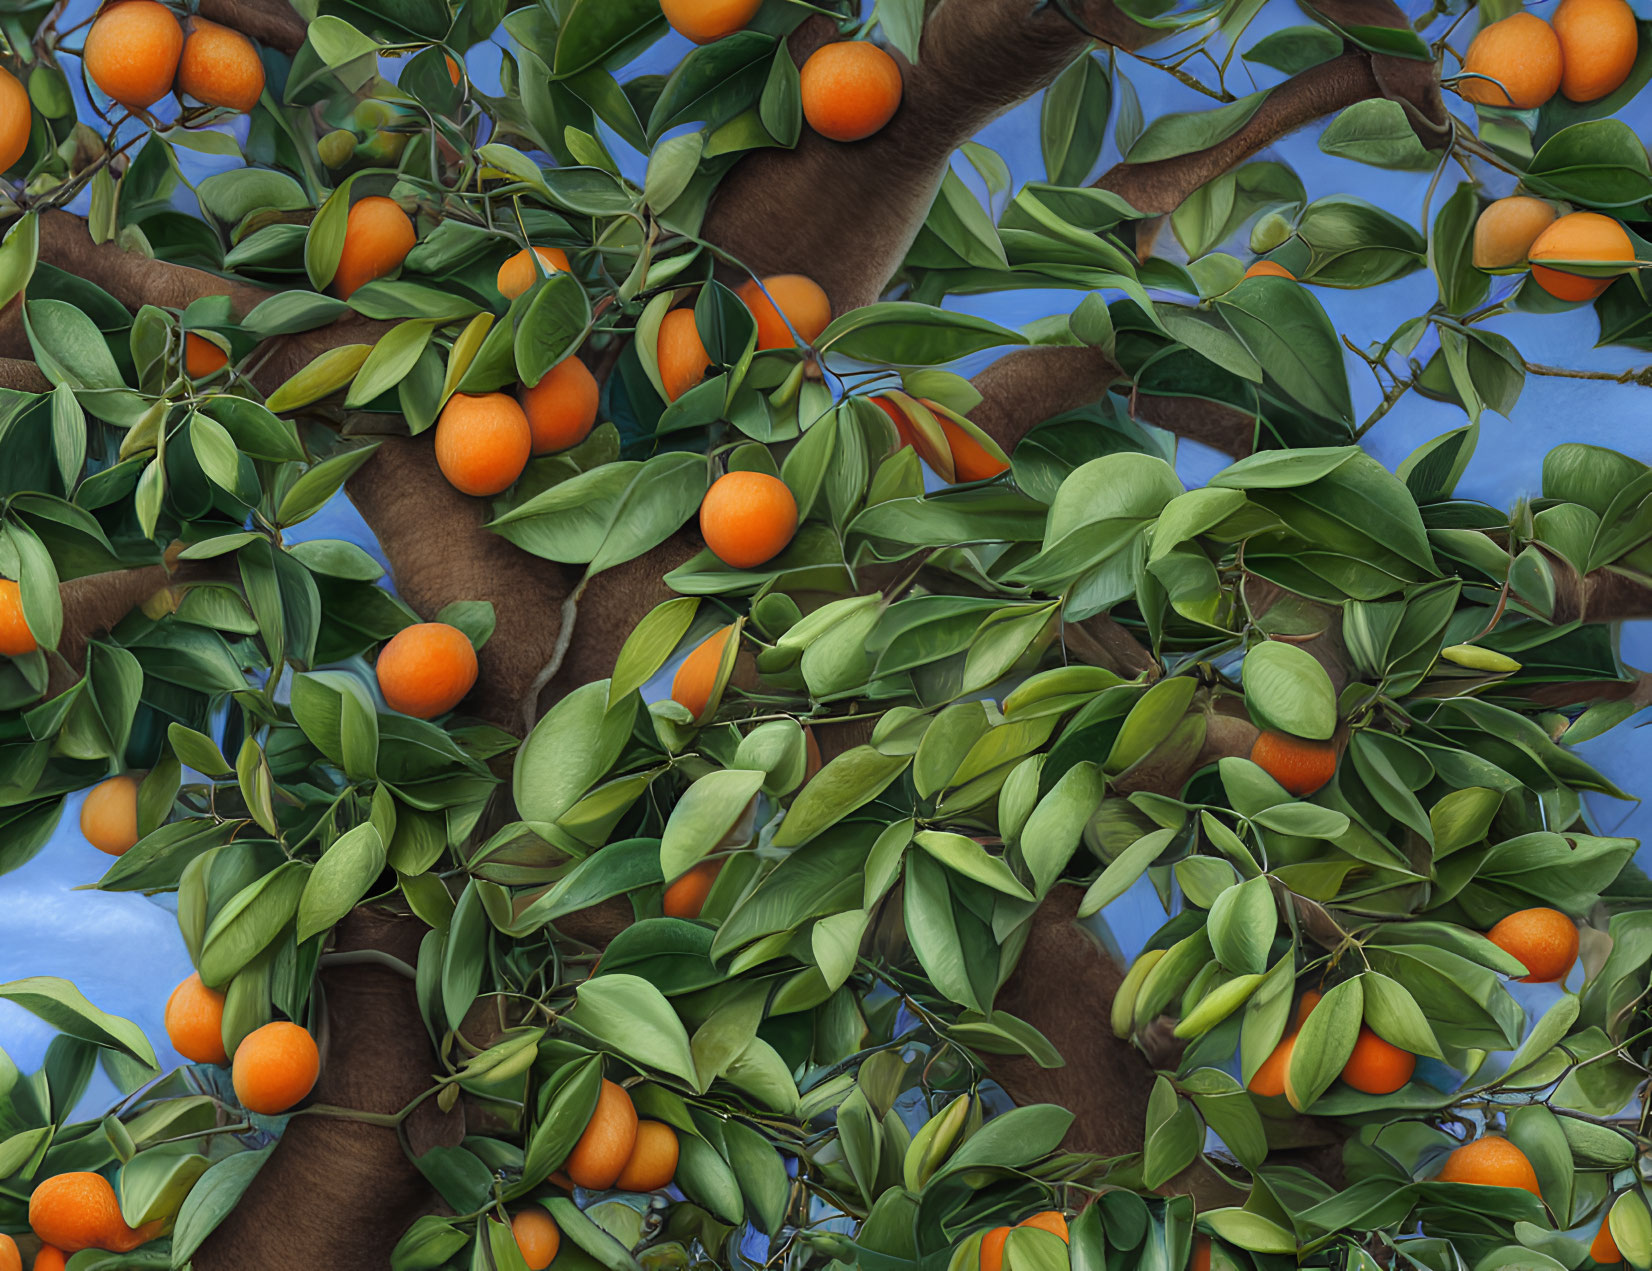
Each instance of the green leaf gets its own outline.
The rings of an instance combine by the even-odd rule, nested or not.
[[[172,1234],[171,1267],[183,1268],[206,1239],[235,1207],[273,1150],[273,1145],[258,1150],[237,1152],[213,1164],[193,1186],[180,1208]]]
[[[356,471],[371,458],[378,446],[376,442],[334,456],[310,468],[288,489],[277,512],[277,522],[283,526],[290,526],[306,519],[321,509]]]
[[[1291,1106],[1299,1111],[1307,1109],[1336,1081],[1353,1051],[1364,1009],[1363,977],[1347,980],[1331,988],[1307,1018],[1298,1035],[1286,1073],[1286,1094]]]
[[[1281,277],[1258,277],[1245,280],[1214,304],[1252,356],[1286,393],[1304,406],[1332,420],[1352,425],[1352,402],[1343,361],[1343,352],[1332,323],[1319,303],[1302,285]]]
[[[1099,158],[1105,138],[1111,98],[1111,84],[1108,70],[1102,61],[1087,50],[1064,70],[1045,92],[1041,109],[1041,147],[1048,180],[1058,185],[1081,185]]]
[[[354,378],[344,404],[349,408],[362,407],[396,386],[410,373],[429,343],[437,324],[435,320],[423,319],[399,323],[385,334],[372,349]]]
[[[865,306],[835,318],[818,340],[817,347],[842,357],[881,365],[928,366],[947,362],[995,347],[1027,345],[1027,337],[979,317],[908,301],[888,301]]]
[[[1241,670],[1247,708],[1260,723],[1311,740],[1328,740],[1335,731],[1337,710],[1335,692],[1328,673],[1313,655],[1300,647],[1275,640],[1263,640],[1246,652]]]
[[[275,940],[294,916],[311,867],[305,862],[290,860],[238,891],[219,911],[205,933],[197,969],[207,987],[220,988]]]
[[[155,1054],[139,1027],[128,1020],[105,1013],[90,1003],[71,982],[57,977],[36,976],[0,984],[0,999],[9,1000],[38,1017],[62,1034],[122,1053],[152,1068],[158,1068]]]
[[[677,1077],[700,1089],[688,1036],[679,1017],[659,990],[646,980],[627,974],[609,973],[586,981],[580,986],[575,1004],[563,1017],[565,1022],[622,1056],[639,1064]]]
[[[363,897],[384,868],[386,849],[378,831],[370,823],[355,827],[339,837],[322,855],[311,870],[298,904],[296,940],[300,943],[329,928],[342,919]]]
[[[727,837],[744,816],[749,805],[761,788],[767,775],[764,771],[728,769],[707,773],[688,788],[672,810],[662,834],[660,850],[661,874],[668,883],[680,878]]]
[[[1269,952],[1277,927],[1278,915],[1269,880],[1260,875],[1228,889],[1216,898],[1209,913],[1208,930],[1214,955],[1230,970],[1244,974],[1259,974],[1267,969]]]
[[[609,682],[604,680],[582,685],[561,700],[539,720],[517,754],[513,779],[513,792],[519,814],[531,821],[553,822],[574,805],[592,785],[609,771],[629,739],[636,712],[636,698],[625,697],[612,709],[608,708]]]
[[[1125,162],[1132,164],[1155,162],[1208,149],[1238,132],[1255,114],[1269,94],[1267,90],[1251,94],[1207,111],[1165,114],[1156,117],[1125,152]]]
[[[1162,854],[1177,834],[1174,829],[1161,829],[1142,836],[1110,863],[1087,891],[1077,910],[1080,918],[1095,914],[1130,888],[1158,856]]]

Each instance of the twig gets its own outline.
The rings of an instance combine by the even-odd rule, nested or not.
[[[531,730],[536,722],[537,705],[540,694],[558,672],[570,646],[576,624],[578,604],[591,577],[588,572],[565,600],[562,607],[562,621],[551,657],[529,686],[522,703],[523,720],[526,729]]]

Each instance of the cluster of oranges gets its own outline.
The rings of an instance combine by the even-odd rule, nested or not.
[[[99,1173],[74,1171],[54,1175],[41,1182],[29,1197],[28,1221],[43,1247],[34,1264],[36,1271],[60,1271],[68,1256],[89,1248],[125,1254],[158,1237],[166,1223],[159,1219],[135,1228],[127,1223],[110,1181]],[[234,1087],[245,1109],[265,1115],[284,1113],[310,1093],[319,1074],[319,1054],[307,1030],[285,1021],[268,1024],[248,1035],[236,1049],[232,1069]],[[198,1063],[229,1063],[222,1038],[224,995],[204,986],[196,974],[175,988],[165,1010],[165,1026],[176,1050]],[[0,1271],[21,1271],[21,1259],[11,1237],[0,1237]]]
[[[597,1103],[582,1134],[557,1174],[550,1181],[597,1191],[612,1189],[641,1193],[657,1191],[669,1185],[675,1177],[680,1149],[675,1130],[663,1122],[640,1119],[629,1094],[619,1085],[606,1079],[601,1082]]]
[[[835,142],[860,141],[879,132],[895,114],[904,95],[900,65],[886,51],[866,41],[851,40],[827,44],[809,56],[801,71],[801,98],[805,118],[817,133]],[[662,12],[673,29],[697,44],[707,44],[743,30],[755,18],[763,0],[661,0]]]
[[[821,286],[805,276],[792,274],[747,281],[736,291],[756,322],[758,351],[794,347],[794,335],[808,346],[825,331],[832,318],[830,300]],[[712,362],[696,326],[692,310],[684,308],[667,313],[659,328],[655,357],[668,401],[675,401],[702,381]]]
[[[474,496],[490,496],[504,491],[520,477],[530,457],[565,450],[585,440],[595,426],[601,393],[595,377],[577,356],[569,356],[550,369],[535,386],[520,386],[515,397],[507,393],[455,394],[443,409],[435,432],[436,459],[445,478],[459,491]],[[541,276],[570,271],[567,255],[557,248],[538,246],[517,252],[498,269],[497,288],[508,301],[525,293]]]
[[[174,90],[208,106],[248,112],[256,105],[264,89],[265,72],[256,47],[243,34],[194,15],[187,20],[187,36],[173,13],[155,0],[122,0],[104,9],[89,29],[82,54],[86,72],[104,94],[131,110],[144,110]]]
[[[479,669],[476,651],[469,638],[459,629],[443,622],[413,624],[394,635],[382,648],[375,663],[376,677],[383,697],[392,710],[422,719],[429,719],[454,709],[475,684]]]
[[[1551,23],[1524,11],[1485,26],[1472,41],[1462,63],[1465,77],[1457,82],[1456,90],[1465,100],[1480,105],[1529,109],[1540,107],[1558,92],[1571,102],[1594,102],[1614,92],[1629,77],[1638,53],[1638,32],[1634,12],[1624,0],[1562,0]]]
[[[1527,983],[1554,983],[1564,980],[1579,955],[1579,938],[1576,926],[1565,914],[1550,908],[1534,908],[1511,913],[1491,928],[1486,938],[1522,963],[1529,973],[1520,979]],[[1415,1071],[1416,1057],[1361,1025],[1354,1048],[1340,1075],[1345,1084],[1360,1092],[1377,1095],[1393,1094],[1407,1084]],[[1291,1029],[1252,1076],[1248,1088],[1254,1093],[1268,1098],[1286,1093],[1286,1076],[1301,1028],[1323,996],[1312,989],[1302,996]]]
[[[318,1048],[310,1032],[298,1024],[277,1020],[252,1031],[237,1045],[232,1060],[223,1042],[224,994],[205,985],[197,972],[178,985],[168,999],[163,1022],[172,1045],[183,1056],[198,1064],[232,1064],[232,1084],[244,1108],[267,1117],[287,1112],[311,1092],[319,1075],[320,1061]]]
[[[1497,200],[1486,207],[1475,224],[1471,259],[1476,267],[1490,271],[1516,268],[1529,263],[1533,280],[1545,291],[1559,299],[1574,302],[1590,301],[1602,294],[1617,275],[1587,276],[1565,271],[1564,265],[1550,266],[1538,262],[1596,262],[1621,265],[1618,275],[1632,268],[1636,250],[1620,222],[1597,212],[1574,212],[1561,216],[1550,202],[1529,196],[1517,195]]]
[[[982,1239],[979,1257],[980,1271],[1003,1271],[1005,1244],[1013,1228],[1007,1226],[999,1226],[986,1232]],[[1060,1211],[1050,1210],[1037,1213],[1015,1224],[1019,1228],[1038,1228],[1057,1236],[1065,1243],[1071,1242],[1067,1218]]]

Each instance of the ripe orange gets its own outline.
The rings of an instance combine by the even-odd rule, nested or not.
[[[1250,757],[1291,794],[1299,798],[1311,795],[1330,781],[1335,772],[1337,758],[1335,746],[1330,741],[1312,741],[1278,731],[1265,730],[1253,745]]]
[[[1529,1160],[1521,1150],[1501,1135],[1489,1134],[1451,1151],[1437,1177],[1437,1181],[1521,1188],[1538,1196],[1540,1191],[1535,1172]]]
[[[232,1084],[244,1108],[261,1115],[274,1116],[285,1112],[309,1095],[318,1080],[320,1061],[317,1045],[308,1031],[295,1023],[277,1020],[252,1031],[238,1046],[233,1059]]]
[[[569,356],[548,371],[535,386],[521,388],[520,401],[530,429],[531,454],[539,455],[568,449],[584,441],[594,426],[599,411],[600,388],[593,374],[577,356]]]
[[[695,648],[680,666],[673,680],[670,698],[687,708],[696,719],[703,714],[710,700],[726,644],[735,629],[730,625],[715,632]],[[699,908],[696,904],[694,914],[673,915],[667,907],[667,916],[697,916]],[[668,906],[672,903],[671,892],[668,888],[666,900]],[[672,887],[680,886],[684,880],[678,880]]]
[[[1571,301],[1589,301],[1601,295],[1612,282],[1612,277],[1585,277],[1534,263],[1546,259],[1573,261],[1632,262],[1635,258],[1633,244],[1620,224],[1611,218],[1595,212],[1574,212],[1556,220],[1539,235],[1530,248],[1533,279],[1546,291],[1560,299]]]
[[[8,170],[20,160],[28,145],[32,123],[32,110],[27,91],[17,79],[4,69],[0,69],[0,171]]]
[[[692,309],[673,309],[666,314],[659,329],[656,358],[667,400],[673,402],[701,382],[712,362],[698,332]]]
[[[454,394],[443,409],[435,430],[435,452],[439,468],[450,484],[467,495],[492,496],[512,486],[524,469],[532,451],[532,431],[522,405],[502,391],[476,395]]]
[[[411,625],[394,635],[380,651],[375,666],[378,685],[390,709],[425,720],[451,711],[474,686],[479,671],[475,648],[466,634],[446,623],[431,622]]]
[[[790,274],[764,278],[760,286],[757,280],[749,280],[740,286],[737,293],[757,321],[757,349],[792,348],[798,338],[805,344],[812,344],[830,323],[832,315],[830,302],[824,290],[812,280],[802,275]]]
[[[1410,1081],[1416,1065],[1416,1056],[1385,1041],[1368,1027],[1362,1025],[1352,1052],[1341,1074],[1342,1081],[1354,1089],[1367,1094],[1393,1094]]]
[[[139,836],[137,817],[139,781],[130,775],[121,775],[107,779],[93,788],[83,802],[80,815],[81,832],[91,845],[107,854],[119,857],[137,843]]]
[[[215,374],[228,364],[228,355],[221,347],[199,335],[191,332],[185,334],[184,353],[185,370],[189,378],[199,380]]]
[[[642,1119],[638,1124],[634,1147],[614,1186],[628,1192],[653,1192],[668,1186],[675,1176],[679,1155],[679,1143],[675,1131],[663,1122]]]
[[[1277,276],[1295,280],[1295,275],[1284,266],[1273,260],[1261,259],[1250,265],[1243,275],[1245,279],[1261,276]]]
[[[724,863],[721,859],[702,861],[666,887],[663,898],[663,912],[667,918],[696,919]],[[710,673],[713,677],[720,662],[722,647],[720,641],[715,649],[715,659],[711,660]],[[673,700],[682,701],[674,681]],[[708,640],[699,649],[704,649],[712,642]],[[710,688],[708,683],[705,690],[708,697]],[[678,679],[683,677],[680,669]]]
[[[43,1245],[35,1257],[33,1264],[33,1271],[65,1271],[68,1256],[62,1251],[50,1245]]]
[[[7,579],[0,579],[0,652],[11,657],[20,657],[36,651],[39,646],[24,617],[19,582]]]
[[[1015,1224],[1019,1227],[1034,1227],[1050,1232],[1058,1237],[1064,1242],[1069,1242],[1069,1227],[1066,1217],[1058,1211],[1041,1211]]]
[[[204,105],[229,108],[244,113],[249,112],[257,105],[265,86],[265,72],[255,44],[240,32],[198,17],[191,17],[177,72],[177,88]]]
[[[805,118],[816,132],[833,141],[856,142],[877,133],[890,121],[901,103],[903,88],[902,73],[894,58],[877,46],[864,41],[844,41],[824,45],[808,58],[801,71],[801,94]]]
[[[519,250],[502,264],[497,272],[496,287],[506,299],[513,300],[527,291],[540,279],[542,269],[546,276],[559,272],[569,272],[571,267],[567,255],[560,249],[550,247],[534,246],[531,255],[528,249]]]
[[[337,295],[344,300],[363,285],[397,270],[418,239],[411,220],[398,204],[384,196],[369,196],[358,201],[349,209],[343,248],[333,283]]]
[[[587,1127],[562,1168],[577,1186],[593,1190],[605,1190],[614,1186],[631,1155],[638,1136],[638,1117],[631,1098],[623,1088],[605,1079],[602,1083],[597,1104]]]
[[[1009,1226],[1001,1226],[989,1230],[983,1238],[980,1248],[980,1271],[1002,1271],[1004,1255],[1004,1246],[1010,1231]]]
[[[444,62],[452,85],[456,87],[460,81],[460,65],[451,54],[444,53]]]
[[[1563,68],[1560,91],[1571,102],[1592,102],[1605,97],[1622,85],[1632,71],[1638,52],[1638,30],[1634,11],[1622,0],[1562,0],[1551,21],[1562,52]]]
[[[0,1271],[22,1271],[22,1258],[15,1241],[10,1235],[0,1234]]]
[[[1475,223],[1472,262],[1479,269],[1497,269],[1525,263],[1533,243],[1556,220],[1556,211],[1551,203],[1529,196],[1512,196],[1497,200],[1486,207]]]
[[[1490,77],[1486,79],[1465,79],[1456,84],[1456,91],[1468,102],[1485,105],[1528,109],[1543,105],[1561,87],[1563,60],[1560,42],[1549,24],[1531,13],[1521,12],[1486,26],[1473,38],[1464,60],[1462,71]]]
[[[1595,1262],[1602,1264],[1616,1264],[1623,1260],[1621,1251],[1611,1232],[1607,1218],[1603,1216],[1600,1227],[1591,1244],[1588,1257]]]
[[[798,508],[792,492],[779,478],[760,472],[738,471],[727,473],[711,485],[702,502],[699,517],[700,529],[708,547],[722,562],[739,569],[755,568],[775,558],[791,541],[798,526]]]
[[[1278,1097],[1285,1093],[1285,1076],[1291,1060],[1298,1034],[1294,1030],[1281,1039],[1273,1051],[1256,1070],[1247,1086],[1252,1093],[1265,1097]]]
[[[225,994],[204,985],[198,973],[194,973],[176,987],[168,1000],[164,1015],[164,1025],[174,1048],[186,1058],[198,1063],[223,1064],[229,1062],[222,1038]]]
[[[134,1230],[124,1219],[112,1185],[104,1176],[89,1172],[68,1172],[49,1177],[38,1185],[29,1197],[29,1224],[41,1241],[69,1255],[90,1247],[126,1254],[157,1236],[164,1222],[157,1220]]]
[[[1303,995],[1298,1004],[1294,1017],[1293,1029],[1299,1032],[1309,1016],[1323,998],[1323,993],[1317,990],[1308,990]]]
[[[762,5],[762,0],[661,0],[661,8],[669,26],[696,44],[706,44],[742,30],[750,23]]]
[[[1493,943],[1522,962],[1530,973],[1521,980],[1528,983],[1547,983],[1562,981],[1578,958],[1579,936],[1575,923],[1564,914],[1551,908],[1538,907],[1515,912],[1502,919],[1486,934]]]
[[[170,93],[185,39],[176,17],[156,0],[124,0],[103,10],[90,27],[83,46],[83,64],[88,75],[107,96],[130,109],[143,109]]]
[[[956,482],[961,483],[988,480],[998,476],[1008,469],[1008,465],[989,452],[971,435],[948,418],[938,415],[937,417],[951,452]]]
[[[560,1231],[555,1222],[543,1208],[533,1207],[519,1212],[512,1218],[511,1225],[513,1235],[529,1271],[543,1271],[553,1262],[560,1245]]]

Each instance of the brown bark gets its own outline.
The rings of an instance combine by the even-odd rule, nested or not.
[[[238,1205],[192,1258],[195,1271],[273,1271],[277,1268],[387,1267],[389,1251],[408,1225],[433,1205],[435,1193],[405,1153],[395,1129],[355,1120],[299,1113],[289,1120],[278,1144]],[[321,1075],[309,1102],[383,1115],[395,1115],[431,1085],[438,1063],[418,1008],[413,981],[380,965],[322,966],[317,987],[324,1010]],[[334,929],[334,951],[378,950],[414,967],[425,925],[417,919],[361,906]],[[428,1099],[403,1125],[413,1149],[459,1144],[465,1130],[462,1113],[443,1114]]]
[[[284,0],[201,0],[197,11],[204,17],[237,30],[261,44],[288,54],[295,54],[307,36],[307,22]]]

